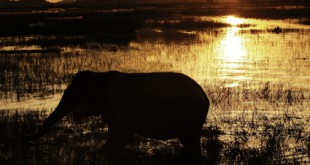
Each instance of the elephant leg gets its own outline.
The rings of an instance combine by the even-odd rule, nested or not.
[[[198,135],[187,135],[180,137],[180,140],[183,146],[184,158],[185,159],[184,162],[186,164],[195,164],[199,165],[202,164],[201,154],[200,141],[200,134]]]
[[[124,156],[124,147],[132,142],[132,140],[133,134],[128,129],[124,129],[119,127],[113,127],[109,126],[108,134],[109,134],[108,140],[105,146],[108,150],[110,156],[110,160],[111,164],[122,164],[125,162],[121,162],[122,158],[120,157]]]

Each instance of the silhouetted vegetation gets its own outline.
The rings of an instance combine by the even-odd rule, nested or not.
[[[309,163],[307,158],[303,153],[309,153],[309,133],[304,130],[307,129],[306,123],[310,118],[303,119],[299,118],[295,112],[289,109],[284,110],[277,104],[284,104],[288,107],[293,106],[300,106],[300,91],[292,91],[291,98],[284,92],[283,96],[278,96],[277,91],[264,87],[255,92],[243,91],[240,89],[231,90],[231,88],[221,89],[221,85],[217,86],[208,86],[206,91],[212,99],[213,103],[209,116],[208,121],[204,127],[202,134],[202,142],[203,160],[205,164],[215,163],[224,164],[240,163],[251,164],[276,164]],[[91,117],[79,124],[75,124],[71,116],[67,117],[62,120],[42,139],[32,144],[25,144],[17,143],[16,139],[20,138],[24,135],[34,133],[38,127],[45,119],[50,111],[45,110],[41,111],[1,111],[0,116],[0,133],[1,153],[0,161],[8,163],[17,163],[22,162],[27,164],[32,162],[49,164],[60,163],[70,164],[76,162],[105,164],[109,162],[108,154],[103,152],[102,148],[107,139],[107,129],[101,117]],[[178,162],[182,162],[181,145],[177,139],[166,141],[162,141],[144,138],[140,136],[135,136],[133,143],[123,151],[122,160],[127,163],[140,164],[172,164]],[[257,102],[253,102],[246,106],[238,104],[238,100],[246,101],[252,97],[257,97],[262,96]],[[278,115],[269,115],[264,112],[270,106],[280,109],[275,112]],[[240,110],[239,115],[234,115],[235,111],[228,109],[230,107]],[[212,95],[216,93],[225,94],[232,93],[226,97]],[[303,99],[309,100],[308,92],[303,92]],[[281,102],[275,102],[271,100],[277,97]],[[255,143],[254,147],[249,144]],[[242,94],[244,98],[238,96]],[[266,100],[270,104],[265,104]],[[290,144],[294,144],[293,148]]]
[[[119,12],[121,13],[105,12],[101,13],[96,11],[96,9],[83,11],[83,10],[58,9],[58,8],[43,8],[39,9],[35,9],[27,11],[23,14],[0,14],[1,23],[0,24],[1,36],[28,36],[33,35],[52,36],[49,37],[27,42],[24,44],[30,44],[37,43],[43,47],[53,44],[66,45],[84,45],[89,42],[110,43],[114,44],[125,45],[129,42],[135,39],[135,30],[143,25],[144,18],[139,15],[143,14],[139,12]],[[144,17],[149,14],[143,13]]]
[[[40,7],[45,6],[52,6],[51,4],[44,0],[15,0],[17,1],[13,0],[0,0],[0,8],[15,7],[35,7],[42,6]]]

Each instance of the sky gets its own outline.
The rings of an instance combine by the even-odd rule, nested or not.
[[[191,0],[156,0],[158,1],[154,0],[149,0],[152,2],[166,2],[164,1],[169,2],[187,2]],[[77,0],[46,0],[47,2],[54,3],[61,2],[61,1],[69,3],[71,2],[75,2]],[[144,2],[147,0],[115,0],[115,2],[123,2],[121,1],[126,2]],[[222,2],[240,2],[240,0],[217,0],[215,1]],[[199,1],[211,1],[209,0],[192,0],[196,2]],[[112,0],[108,0],[110,1]]]
[[[75,0],[45,0],[52,3],[56,3],[61,1],[68,2],[75,2]],[[232,2],[237,1],[239,0],[225,0],[223,1]],[[169,1],[170,0],[168,0],[168,1]]]

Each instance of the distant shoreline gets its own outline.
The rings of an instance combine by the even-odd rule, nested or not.
[[[51,3],[43,1],[41,2],[42,1],[34,3],[32,2],[0,2],[0,8],[3,9],[8,8],[6,9],[15,8],[28,8],[37,7],[41,8],[50,7],[117,7],[122,8],[130,6],[149,6],[156,5],[154,6],[161,5],[178,5],[176,6],[183,5],[223,5],[228,4],[230,8],[231,7],[238,6],[299,6],[310,7],[310,1],[290,2],[236,2],[190,2],[174,3],[176,2],[171,3],[167,2],[167,3],[160,2],[156,3],[117,3],[117,1],[115,1],[115,3],[104,2],[100,3],[101,2],[91,3],[82,2],[70,3]]]

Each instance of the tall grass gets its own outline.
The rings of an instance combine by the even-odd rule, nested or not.
[[[288,89],[279,88],[276,90],[265,85],[258,90],[253,91],[229,88],[222,88],[223,84],[218,83],[210,87],[206,87],[205,89],[211,99],[212,105],[202,133],[201,146],[203,153],[202,159],[205,164],[215,163],[216,164],[282,164],[309,163],[309,129],[307,123],[310,119],[307,115],[299,114],[308,112],[309,99],[308,92],[304,92],[297,90],[289,92],[284,92]],[[75,124],[70,115],[61,121],[44,137],[40,140],[29,146],[16,143],[15,139],[26,134],[32,134],[44,120],[50,112],[46,111],[31,111],[23,112],[1,111],[0,115],[1,147],[1,160],[7,163],[12,163],[25,162],[31,164],[32,162],[41,163],[59,163],[74,164],[78,162],[89,163],[101,163],[106,164],[109,162],[109,158],[102,148],[107,140],[107,127],[101,117],[94,117],[88,118],[83,124]],[[180,142],[176,139],[165,141],[150,139],[139,136],[135,136],[132,144],[127,147],[124,151],[123,159],[134,164],[169,164],[182,161],[181,146]],[[32,154],[22,155],[25,149]],[[267,98],[266,90],[270,90]],[[279,101],[277,102],[273,101],[276,97]],[[215,96],[216,90],[220,94]],[[299,98],[302,92],[304,97]],[[241,100],[249,103],[240,103]],[[282,92],[274,92],[278,90],[282,90]],[[295,111],[299,108],[299,112]]]
[[[207,87],[206,92],[210,96],[213,107],[210,112],[207,124],[216,125],[223,133],[220,141],[225,144],[215,143],[213,144],[223,146],[221,153],[226,159],[221,163],[229,164],[233,163],[238,164],[241,162],[248,164],[258,163],[259,164],[284,164],[305,163],[309,162],[309,158],[306,154],[309,149],[306,145],[309,143],[307,139],[309,135],[309,127],[307,123],[310,117],[308,108],[309,102],[309,92],[305,89],[286,88],[283,84],[275,84],[267,83],[260,88],[254,89],[235,88],[216,86]],[[214,135],[210,136],[214,139]]]

